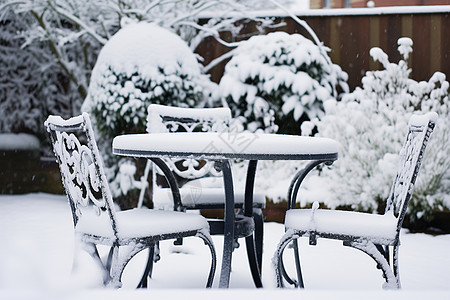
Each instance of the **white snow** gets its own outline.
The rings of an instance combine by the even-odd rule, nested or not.
[[[46,126],[50,123],[61,126],[69,126],[83,123],[84,121],[83,116],[81,115],[69,118],[70,119],[64,120],[61,116],[51,115],[47,118],[47,119],[45,123]]]
[[[150,235],[162,235],[174,232],[180,232],[194,230],[198,230],[209,227],[206,219],[198,215],[190,214],[185,214],[180,212],[160,210],[138,209],[133,209],[131,210],[117,212],[117,224],[120,238],[126,238],[132,236],[144,237]]]
[[[391,214],[382,215],[344,211],[317,209],[311,209],[299,209],[291,210],[286,213],[286,227],[289,228],[303,230],[314,230],[320,233],[343,234],[354,236],[359,236],[368,237],[385,242],[391,242],[395,240],[398,219]]]
[[[141,22],[135,23],[131,21],[125,25],[114,35],[110,39],[101,50],[91,76],[88,94],[82,106],[82,111],[90,112],[96,106],[106,103],[109,109],[114,110],[122,109],[121,116],[131,118],[139,113],[138,117],[145,120],[147,103],[143,109],[144,102],[158,98],[165,91],[178,88],[183,90],[178,93],[186,92],[190,88],[194,93],[199,93],[207,87],[213,86],[208,77],[202,74],[201,67],[195,55],[178,35],[153,23]],[[180,76],[186,76],[182,80]]]
[[[120,150],[153,151],[187,153],[195,153],[204,154],[205,158],[209,154],[231,154],[237,158],[242,157],[241,155],[253,154],[258,155],[297,155],[320,154],[328,154],[337,153],[339,147],[337,142],[332,139],[300,136],[243,132],[236,133],[230,132],[215,133],[211,132],[181,133],[175,133],[133,134],[117,136],[113,141],[113,149]],[[268,157],[265,159],[274,159],[274,157]]]
[[[200,68],[194,54],[186,55],[192,53],[187,44],[175,34],[168,30],[151,23],[140,22],[127,24],[111,38],[108,42],[102,49],[96,64],[100,66],[105,64],[109,66],[120,67],[124,70],[133,71],[134,66],[139,66],[142,71],[148,70],[149,72],[154,68],[160,67],[168,69],[166,73],[172,73],[170,69],[175,68],[173,63],[179,63],[186,68],[200,72]]]
[[[443,73],[437,72],[427,81],[418,82],[410,78],[411,70],[408,66],[406,58],[411,53],[413,42],[410,38],[399,38],[398,49],[402,57],[397,63],[391,62],[385,52],[379,48],[371,48],[370,53],[374,60],[380,61],[384,68],[376,71],[368,71],[362,80],[362,88],[357,87],[352,93],[346,93],[341,101],[330,100],[325,103],[325,116],[317,123],[320,136],[325,136],[337,140],[341,145],[339,158],[329,172],[323,172],[326,185],[334,196],[328,200],[320,202],[331,208],[341,205],[347,205],[367,211],[375,211],[379,204],[374,199],[386,199],[390,190],[395,173],[399,151],[406,137],[409,117],[413,114],[426,114],[421,117],[414,117],[413,122],[420,126],[428,122],[428,117],[436,121],[436,115],[432,116],[426,113],[435,112],[439,117],[428,146],[414,190],[414,200],[408,206],[409,215],[413,218],[424,218],[433,210],[443,211],[449,206],[450,200],[448,189],[450,159],[450,120],[449,116],[450,108],[448,94],[449,83]]]
[[[338,65],[330,63],[326,53],[327,49],[319,47],[310,40],[298,34],[290,34],[280,31],[264,35],[254,36],[243,42],[234,50],[232,59],[226,64],[224,73],[219,84],[220,92],[223,98],[227,101],[235,116],[239,115],[248,118],[248,126],[256,126],[268,132],[276,132],[277,128],[264,121],[265,117],[271,114],[280,115],[288,115],[291,110],[296,121],[305,113],[310,120],[323,114],[323,102],[337,95],[336,88],[342,84],[343,90],[348,89],[344,82],[347,76]],[[248,107],[242,108],[243,103]]]
[[[271,259],[284,230],[282,224],[266,223],[262,278],[265,289],[255,289],[249,272],[244,242],[233,254],[233,268],[229,290],[217,290],[223,237],[213,236],[219,260],[213,290],[204,290],[210,257],[209,251],[199,238],[186,238],[182,247],[175,246],[169,241],[161,243],[161,260],[156,263],[149,290],[133,290],[142,273],[147,254],[143,253],[134,258],[125,270],[123,281],[125,286],[119,291],[100,288],[101,276],[87,255],[79,254],[80,263],[72,273],[72,258],[74,251],[74,240],[72,218],[65,196],[45,194],[29,194],[24,195],[0,195],[0,299],[144,299],[153,298],[178,299],[182,297],[189,299],[200,298],[229,299],[230,297],[268,299],[282,298],[289,299],[444,299],[450,299],[450,286],[448,282],[450,235],[433,236],[424,234],[412,234],[402,230],[400,253],[401,291],[386,291],[381,288],[383,280],[372,259],[359,251],[342,246],[341,242],[318,239],[318,246],[308,246],[308,238],[300,239],[301,258],[306,289],[302,291],[289,289],[283,290],[275,289]],[[293,259],[290,254],[286,259],[288,271],[292,272]],[[287,248],[286,253],[291,254],[291,250]],[[104,254],[107,249],[101,249]]]
[[[202,123],[208,121],[216,123],[229,124],[231,120],[231,113],[230,109],[225,107],[209,108],[200,108],[202,109],[178,107],[155,104],[151,104],[148,108],[147,125],[147,132],[152,133],[156,133],[169,132],[165,124],[163,124],[162,117],[169,117],[181,119],[182,118],[190,118],[197,121],[195,123]]]
[[[434,112],[429,112],[429,113],[422,115],[413,115],[409,120],[409,126],[427,126],[429,121],[436,123],[438,119],[438,114]]]
[[[40,150],[40,143],[38,138],[34,135],[23,133],[14,134],[12,133],[0,133],[0,150]]]
[[[440,13],[446,13],[450,12],[450,5],[422,5],[420,6],[394,6],[384,7],[362,8],[322,9],[302,9],[304,8],[297,9],[293,8],[289,9],[289,12],[297,16],[335,16],[358,15],[380,15],[403,14],[417,14]],[[275,9],[271,10],[250,12],[250,15],[262,17],[286,17],[288,16],[287,12],[280,9]]]
[[[225,198],[223,184],[223,179],[219,177],[208,177],[200,179],[193,180],[184,185],[180,190],[181,197],[183,205],[190,207],[198,205],[211,204],[221,204],[225,203]],[[157,188],[153,195],[154,199],[153,201],[155,208],[162,209],[173,209],[173,196],[170,188]],[[243,192],[235,192],[235,203],[244,204],[244,187],[239,188],[233,187]],[[265,205],[265,193],[254,193],[253,199],[254,203],[261,203]],[[213,185],[218,185],[214,187],[209,185],[213,181],[214,181]],[[206,183],[204,179],[206,179]]]
[[[231,113],[229,109],[224,107],[220,108],[205,108],[197,109],[189,108],[177,107],[155,104],[151,104],[148,109],[149,113],[157,113],[164,116],[169,116],[177,118],[192,118],[197,119],[201,121],[203,120],[218,119],[223,119],[227,120],[231,119]],[[149,117],[147,121],[151,121],[151,117]]]

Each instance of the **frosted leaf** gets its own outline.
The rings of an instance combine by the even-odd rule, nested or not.
[[[313,130],[315,126],[314,122],[310,121],[306,121],[302,123],[301,127],[302,135],[306,136],[310,136],[311,135]]]
[[[376,47],[374,47],[370,49],[369,53],[374,60],[377,61],[377,60],[382,63],[385,68],[387,68],[389,64],[388,57],[386,53],[380,48]]]
[[[286,98],[288,99],[284,99],[284,103],[282,107],[282,109],[283,113],[287,114],[294,109],[296,104],[298,101],[298,96],[294,95],[292,96]]]
[[[297,103],[294,109],[294,119],[297,120],[301,117],[304,112],[304,107],[301,103]]]
[[[399,44],[398,50],[399,52],[404,58],[406,60],[408,59],[409,55],[412,51],[412,47],[413,43],[412,39],[405,37],[403,38],[399,38],[398,41],[398,46]]]

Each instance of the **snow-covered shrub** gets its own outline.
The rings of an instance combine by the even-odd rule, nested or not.
[[[152,103],[184,107],[200,107],[211,105],[216,86],[202,71],[196,57],[181,38],[167,30],[150,23],[142,22],[127,24],[111,38],[101,51],[92,73],[87,97],[81,110],[90,112],[93,118],[93,122],[98,132],[101,148],[107,165],[118,167],[117,158],[111,155],[111,143],[113,138],[118,135],[128,133],[146,133],[146,127],[147,107]],[[123,192],[123,186],[112,193],[116,195]]]
[[[371,48],[370,55],[384,66],[382,70],[367,72],[362,80],[362,87],[344,96],[341,102],[331,100],[325,103],[325,116],[319,121],[314,122],[318,127],[319,135],[333,138],[340,142],[341,146],[339,158],[330,171],[324,173],[335,198],[326,200],[326,206],[333,207],[350,205],[355,209],[382,212],[396,171],[398,153],[406,137],[408,119],[415,111],[436,111],[439,115],[439,120],[431,138],[409,207],[409,220],[412,222],[420,219],[429,220],[432,211],[450,209],[450,105],[448,96],[449,84],[443,73],[437,72],[427,81],[418,82],[409,78],[410,70],[407,64],[408,57],[412,50],[412,39],[402,37],[398,42],[398,50],[403,58],[397,63],[390,63],[386,54],[379,48]]]
[[[45,59],[52,54],[45,46],[45,42],[37,41],[27,43],[23,32],[31,18],[17,16],[11,11],[4,11],[0,23],[0,128],[0,132],[22,132],[31,133],[41,138],[41,142],[46,139],[46,134],[42,123],[49,114],[57,114],[66,117],[72,116],[74,108],[72,105],[78,93],[67,85],[68,79],[61,71],[56,64],[48,63]],[[43,153],[52,155],[50,145],[43,144]]]
[[[220,82],[221,95],[225,98],[234,116],[244,116],[246,120],[246,128],[252,131],[259,129],[271,132],[289,133],[300,134],[300,123],[304,120],[323,116],[323,101],[338,97],[338,90],[348,90],[346,82],[347,75],[339,66],[332,64],[326,53],[310,40],[298,34],[288,34],[284,32],[274,32],[266,35],[252,37],[238,46],[234,51],[232,59],[227,63],[224,74]]]
[[[22,132],[37,133],[40,123],[41,111],[39,102],[37,88],[41,85],[38,77],[29,76],[30,73],[39,71],[38,61],[30,52],[22,51],[20,47],[24,40],[16,34],[24,28],[22,22],[10,12],[7,17],[0,21],[0,116],[0,132]]]

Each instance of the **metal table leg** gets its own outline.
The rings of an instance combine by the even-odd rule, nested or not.
[[[222,160],[221,163],[221,167],[223,174],[225,194],[225,211],[224,222],[225,220],[224,229],[224,239],[223,254],[221,272],[219,284],[219,288],[228,288],[229,284],[231,268],[232,256],[234,240],[235,219],[234,206],[234,194],[232,176],[229,160]]]
[[[258,236],[255,231],[252,235],[245,238],[246,242],[247,254],[251,271],[252,277],[256,287],[262,288],[261,273],[262,249],[260,249],[262,244],[262,229],[258,227],[259,223],[255,222],[256,229],[258,229]],[[253,213],[253,195],[255,175],[256,174],[257,160],[250,160],[248,166],[246,182],[245,193],[244,216],[249,217],[255,217]],[[255,246],[255,242],[258,246],[258,252]]]

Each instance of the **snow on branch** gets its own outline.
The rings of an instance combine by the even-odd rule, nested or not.
[[[90,35],[95,39],[102,45],[106,44],[107,40],[102,37],[95,32],[91,27],[84,23],[81,19],[60,7],[51,3],[51,1],[49,1],[49,6],[54,9],[54,11],[60,15],[65,17],[74,23],[80,26],[84,31]]]

